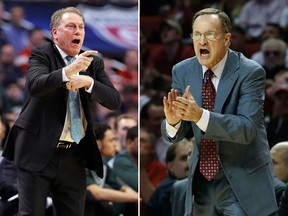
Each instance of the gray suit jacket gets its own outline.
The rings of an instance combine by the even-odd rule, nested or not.
[[[169,141],[173,142],[177,142],[183,139],[189,127],[193,128],[196,144],[189,161],[190,165],[190,171],[188,181],[185,205],[185,216],[188,216],[192,210],[192,181],[195,169],[198,162],[201,136],[213,138],[216,140],[217,149],[221,163],[222,168],[235,194],[246,213],[252,216],[263,216],[268,215],[276,211],[277,207],[273,183],[273,167],[268,145],[264,123],[263,113],[264,93],[265,71],[260,65],[253,61],[248,59],[239,53],[229,50],[227,60],[218,86],[214,110],[214,112],[210,114],[210,118],[206,133],[200,130],[195,123],[191,122],[182,121],[181,126],[175,137],[171,138],[167,134],[164,120],[161,127],[163,136]],[[201,95],[202,81],[203,77],[202,68],[196,57],[185,60],[175,65],[172,72],[173,76],[172,88],[177,89],[182,96],[187,85],[191,85],[190,90],[197,103],[201,106],[202,102]]]

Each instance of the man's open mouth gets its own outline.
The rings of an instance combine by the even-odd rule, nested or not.
[[[76,39],[72,41],[72,43],[79,44],[80,42],[80,40],[78,39]]]

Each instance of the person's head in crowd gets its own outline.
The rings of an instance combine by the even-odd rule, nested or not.
[[[280,142],[274,145],[271,150],[270,150],[273,162],[274,170],[274,174],[277,178],[286,183],[288,183],[288,141],[282,141],[284,142]]]
[[[246,34],[245,30],[242,27],[235,25],[231,27],[231,41],[230,48],[235,51],[241,52],[245,55],[246,38]]]
[[[6,89],[5,91],[8,99],[11,105],[14,106],[23,105],[23,99],[24,101],[23,95],[23,91],[19,84],[15,81],[12,81],[7,84]]]
[[[114,127],[116,134],[118,143],[117,141],[116,151],[120,152],[126,149],[126,142],[125,142],[128,129],[129,129],[132,127],[137,125],[137,120],[131,115],[127,113],[123,113],[125,114],[119,114],[121,115],[117,116],[115,122]]]
[[[286,44],[283,40],[275,38],[270,38],[263,42],[261,46],[261,51],[263,52],[264,58],[264,67],[266,71],[266,78],[269,79],[273,79],[275,74],[281,70],[285,68],[285,61],[287,45]]]
[[[25,13],[24,9],[20,6],[13,6],[10,10],[11,19],[10,20],[12,24],[18,27],[22,25],[22,21],[23,21],[25,17]]]
[[[29,31],[29,45],[31,49],[36,47],[42,44],[45,40],[45,36],[43,30],[40,28],[37,27],[33,28],[33,29]]]
[[[273,38],[284,39],[284,32],[280,25],[275,23],[267,23],[264,29],[263,30],[261,38],[263,42],[264,41],[270,38]]]
[[[156,142],[157,140],[155,135],[150,128],[145,127],[141,127],[140,130],[140,165],[141,167],[145,167],[148,163],[155,159],[156,155]]]
[[[103,157],[111,157],[115,156],[116,152],[116,137],[113,131],[109,125],[101,123],[95,123],[94,126],[94,131],[96,139],[97,144],[100,152]]]
[[[111,112],[107,112],[107,113],[104,117],[104,122],[105,122],[110,126],[112,130],[116,133],[115,130],[115,124],[116,118],[122,113],[119,111],[109,111]]]
[[[275,118],[283,118],[287,119],[288,117],[288,83],[278,83],[280,84],[275,83],[276,86],[275,86],[273,98],[274,100],[273,108],[273,112],[272,117]]]
[[[128,129],[126,137],[126,144],[127,152],[131,155],[137,165],[138,159],[138,125],[137,125],[135,126],[134,126],[129,129]]]
[[[230,34],[231,26],[231,22],[228,16],[223,12],[213,8],[208,8],[197,12],[193,18],[192,23],[192,33],[191,35],[193,42],[195,53],[200,64],[205,66],[209,68],[213,68],[216,65],[223,59],[226,54],[230,44],[231,32]]]
[[[128,49],[125,53],[123,59],[124,63],[126,66],[128,71],[130,72],[134,72],[138,71],[138,51],[134,49]]]
[[[15,50],[13,46],[11,44],[7,43],[8,44],[4,44],[1,48],[0,56],[0,60],[2,65],[7,68],[8,67],[14,66],[14,62],[16,54],[15,55]]]
[[[154,132],[158,139],[161,135],[161,125],[162,121],[165,117],[164,113],[164,109],[163,104],[161,100],[149,100],[142,108],[140,114],[140,120],[141,126],[148,127]]]
[[[288,83],[288,69],[283,69],[285,70],[282,70],[275,74],[274,81],[275,79],[275,83],[280,83],[278,84],[283,83]]]
[[[52,38],[55,44],[67,54],[71,56],[77,55],[82,47],[85,35],[85,27],[84,18],[81,12],[77,8],[73,7],[68,7],[61,10],[56,11],[51,18],[50,27]]]
[[[190,155],[192,148],[192,141],[190,140],[184,139],[177,143],[174,143],[168,147],[166,154],[166,162],[169,174],[180,180],[187,177],[189,172],[188,160],[188,156]]]
[[[180,42],[182,41],[182,28],[178,21],[174,19],[166,19],[160,26],[160,35],[161,41],[163,44],[167,44],[171,43]]]

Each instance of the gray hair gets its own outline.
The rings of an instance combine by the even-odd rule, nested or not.
[[[218,16],[219,18],[224,32],[227,33],[231,31],[231,25],[232,27],[231,21],[227,14],[222,11],[219,10],[214,8],[206,8],[197,12],[194,16],[192,22],[192,29],[194,24],[194,23],[196,19],[200,16],[205,15],[212,15],[214,14]]]
[[[268,46],[272,45],[274,46],[276,45],[281,48],[280,50],[282,54],[285,54],[286,53],[287,45],[283,40],[275,38],[272,38],[265,40],[261,46],[261,50],[264,51],[266,50]]]
[[[51,30],[56,27],[59,26],[61,19],[63,15],[63,14],[68,13],[74,13],[79,15],[83,20],[83,22],[85,22],[84,18],[80,10],[74,7],[68,7],[60,9],[56,11],[55,11],[51,17],[50,26],[50,30]]]

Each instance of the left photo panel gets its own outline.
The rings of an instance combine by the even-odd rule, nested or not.
[[[139,77],[138,72],[139,34],[138,30],[139,12],[138,0],[110,1],[99,0],[95,1],[79,0],[50,1],[46,0],[28,1],[0,0],[0,198],[0,216],[28,215],[47,216],[103,216],[139,216],[138,169],[138,117]]]

